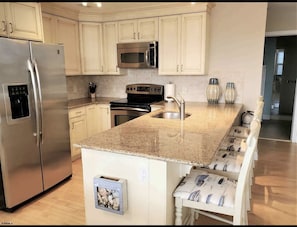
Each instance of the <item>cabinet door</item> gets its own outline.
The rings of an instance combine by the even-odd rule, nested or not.
[[[143,19],[139,19],[137,22],[137,39],[140,41],[149,41],[158,40],[158,18],[147,18]]]
[[[65,67],[66,75],[79,75],[81,72],[80,56],[79,39],[78,26],[78,22],[72,20],[59,17],[57,17],[56,30],[56,42],[64,44],[65,63]]]
[[[117,67],[117,53],[118,33],[118,23],[116,22],[109,22],[103,24],[103,44],[104,52],[103,50],[104,56],[104,73],[106,74],[120,75],[123,71]]]
[[[197,75],[205,73],[205,57],[206,26],[206,13],[195,13],[193,14],[186,14],[182,15],[181,20],[182,27],[181,48],[181,74],[190,75]]]
[[[6,16],[8,36],[12,38],[19,38],[31,40],[42,41],[43,37],[42,25],[40,3],[31,3],[19,2],[17,3],[8,3],[5,5],[6,11]]]
[[[110,105],[108,104],[99,104],[99,116],[101,124],[101,131],[103,131],[111,128]]]
[[[5,3],[1,2],[0,3],[0,23],[1,21],[0,30],[0,35],[3,36],[7,36],[7,26],[5,12]]]
[[[87,132],[88,137],[93,135],[101,131],[101,120],[99,116],[100,115],[99,110],[99,105],[97,104],[92,104],[94,105],[89,105],[86,107],[87,125]]]
[[[83,139],[87,138],[87,126],[86,119],[85,115],[80,115],[80,116],[69,118],[70,128],[70,134],[71,152],[72,160],[75,160],[80,157],[81,151],[80,153],[80,148],[73,145]]]
[[[180,32],[181,34],[180,27],[180,16],[168,16],[164,17],[160,17],[159,20],[159,75],[179,75],[180,73]]]
[[[84,74],[91,75],[95,75],[102,74],[103,72],[103,66],[102,35],[102,25],[99,23],[85,23],[85,22],[79,24],[80,38],[81,57],[82,69],[82,73]]]
[[[43,13],[42,16],[43,24],[44,42],[47,43],[56,43],[56,24],[56,18],[48,14]]]
[[[137,21],[135,20],[127,20],[125,21],[120,21],[118,22],[119,30],[119,42],[133,42],[137,40]]]

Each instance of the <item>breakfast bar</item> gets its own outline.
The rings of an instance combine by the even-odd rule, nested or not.
[[[172,193],[181,179],[193,165],[206,165],[211,162],[222,141],[228,133],[232,125],[238,124],[240,115],[243,105],[239,104],[211,104],[200,102],[187,102],[185,110],[187,116],[184,120],[161,118],[157,114],[167,111],[178,111],[176,103],[162,103],[159,109],[83,140],[77,146],[81,146],[82,157],[86,225],[112,225],[145,224],[149,225],[156,224],[174,224],[174,202]],[[119,200],[107,202],[104,208],[101,207],[102,199],[99,194],[102,188],[97,185],[98,180],[109,182],[115,181],[115,185],[124,182],[119,190],[112,188],[116,192],[121,194]]]

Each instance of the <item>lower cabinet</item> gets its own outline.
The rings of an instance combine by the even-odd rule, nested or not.
[[[100,131],[103,131],[111,128],[111,124],[110,109],[110,105],[108,104],[99,104],[98,107],[99,107],[99,111]]]
[[[87,132],[88,134],[87,128],[87,124],[86,111],[85,107],[78,107],[80,108],[76,108],[69,110],[69,123],[70,135],[71,153],[72,161],[76,160],[76,159],[80,158],[81,154],[80,148],[73,145],[83,139],[87,138]]]
[[[79,141],[91,136],[102,131],[106,130],[111,128],[110,117],[110,108],[109,104],[92,104],[86,106],[75,108],[69,110],[69,120],[71,151],[72,161],[73,161],[81,157],[81,152],[79,147],[74,146],[74,144],[79,142]]]

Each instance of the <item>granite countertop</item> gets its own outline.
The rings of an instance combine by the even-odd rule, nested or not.
[[[75,145],[85,148],[138,156],[148,158],[176,162],[193,165],[208,165],[212,160],[221,142],[227,134],[234,122],[238,117],[243,105],[241,104],[210,104],[202,102],[186,102],[185,112],[192,114],[183,121],[176,119],[165,119],[150,117],[162,111],[178,111],[176,103],[165,103],[161,109],[149,113],[143,116],[136,118],[118,126],[92,136]]]
[[[121,98],[111,97],[97,97],[94,99],[89,98],[91,97],[85,97],[87,98],[83,98],[68,100],[68,109],[75,108],[92,104],[109,104],[110,102],[110,101],[119,99]]]

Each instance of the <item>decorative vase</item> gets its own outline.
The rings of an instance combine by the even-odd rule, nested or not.
[[[217,104],[219,100],[220,94],[220,90],[219,83],[217,78],[210,78],[209,83],[206,90],[206,94],[207,100],[209,104]]]
[[[233,82],[228,82],[226,85],[225,95],[224,96],[226,105],[227,104],[234,104],[236,96],[235,85]]]

